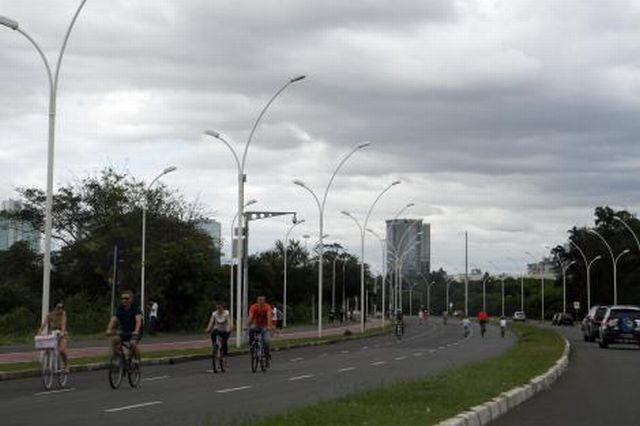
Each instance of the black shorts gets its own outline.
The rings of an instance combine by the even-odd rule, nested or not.
[[[132,342],[136,344],[140,341],[142,337],[140,334],[126,333],[121,332],[119,335],[121,342]]]

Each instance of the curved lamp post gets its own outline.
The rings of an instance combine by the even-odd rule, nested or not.
[[[31,36],[21,29],[18,22],[6,17],[0,16],[0,25],[4,26],[21,34],[33,45],[44,64],[46,70],[49,86],[48,138],[47,159],[47,177],[45,211],[45,233],[43,263],[43,284],[41,313],[43,322],[49,310],[50,288],[51,260],[52,216],[53,194],[53,178],[55,147],[55,122],[59,73],[69,37],[78,16],[87,1],[82,0],[77,8],[73,17],[67,29],[58,57],[54,73],[52,73],[50,64],[42,50]]]
[[[238,243],[237,252],[238,256],[237,281],[237,292],[238,294],[236,306],[236,347],[240,347],[241,342],[243,302],[245,303],[248,293],[246,286],[243,286],[243,275],[242,266],[244,259],[244,232],[245,228],[244,219],[244,184],[246,180],[245,170],[246,158],[249,147],[259,123],[270,106],[281,93],[290,85],[296,82],[303,80],[306,76],[300,75],[290,79],[273,95],[262,109],[254,123],[244,147],[243,153],[241,159],[231,145],[219,132],[212,130],[208,130],[203,133],[206,135],[211,136],[221,141],[231,152],[234,158],[237,168],[238,192],[237,209],[238,227],[240,231],[238,238]]]
[[[233,279],[234,259],[232,246],[230,248],[231,252],[230,254],[231,262],[230,266],[229,289],[230,294],[229,299],[229,303],[230,317],[233,318],[234,316],[234,298]],[[230,238],[230,245],[233,244],[234,236],[235,223],[238,217],[238,212],[236,212],[233,218],[231,223]],[[245,208],[258,202],[256,199],[251,199],[244,204],[244,208]],[[238,237],[238,244],[241,242],[240,237]]]
[[[363,225],[350,213],[346,211],[342,211],[341,213],[351,218],[359,228],[361,240],[361,271],[360,276],[361,280],[360,287],[360,298],[361,296],[360,304],[361,311],[360,324],[361,332],[364,333],[365,329],[365,318],[366,314],[365,307],[365,276],[364,272],[365,264],[365,241],[367,224],[371,214],[376,204],[385,193],[393,187],[401,183],[399,180],[394,181],[381,191],[370,206],[364,220]]]
[[[290,226],[286,233],[285,237],[283,250],[284,260],[283,288],[283,328],[287,328],[287,265],[288,243],[290,234],[295,227],[305,222],[305,220],[303,219],[295,222]]]
[[[566,272],[572,265],[578,263],[575,261],[571,261],[571,262],[566,265],[566,266],[561,264],[562,273],[563,277],[563,314],[566,314]]]
[[[148,206],[148,198],[149,192],[154,184],[163,176],[178,169],[174,166],[171,166],[164,169],[158,176],[154,178],[148,186],[145,192],[145,199],[142,210],[142,233],[141,242],[142,240],[141,249],[141,281],[140,304],[144,320],[145,300],[145,292],[146,288],[145,281],[146,253],[146,217]]]
[[[587,231],[595,235],[604,243],[608,250],[610,254],[612,260],[613,266],[613,273],[614,295],[614,305],[618,304],[617,303],[617,263],[620,257],[630,252],[630,250],[626,249],[617,256],[615,256],[611,247],[603,236],[594,229],[590,229]]]
[[[591,294],[590,275],[590,269],[594,262],[595,262],[602,259],[602,255],[598,255],[587,264],[586,273],[587,271],[587,313],[591,306]]]
[[[376,237],[380,243],[382,256],[382,284],[381,288],[382,292],[382,326],[385,327],[385,316],[387,312],[387,309],[385,305],[386,301],[385,297],[386,293],[387,270],[386,259],[386,241],[380,235],[370,228],[367,228],[366,231],[370,233]]]
[[[318,253],[319,257],[318,278],[318,337],[322,337],[322,304],[323,282],[323,260],[324,246],[323,242],[324,224],[324,210],[328,193],[329,190],[338,172],[349,158],[357,151],[369,146],[371,143],[365,142],[354,147],[348,154],[344,156],[335,169],[332,174],[325,189],[322,202],[318,197],[303,181],[297,179],[293,180],[294,184],[308,191],[312,196],[318,208],[319,214],[319,248]]]
[[[613,219],[618,221],[622,223],[625,227],[632,235],[633,236],[636,243],[639,251],[640,251],[640,242],[636,234],[630,226],[618,216],[613,216]]]
[[[503,272],[500,276],[501,284],[501,316],[503,316],[504,318],[505,312],[505,301],[504,280],[504,274]],[[490,261],[488,262],[497,270],[499,269],[494,262]]]
[[[543,257],[542,264],[542,269],[540,274],[541,280],[541,321],[544,322],[545,317],[544,315],[545,311],[544,307],[545,295],[545,287],[544,280],[545,266],[544,259]],[[538,263],[538,261],[530,252],[526,252],[524,253],[531,257],[534,263]]]

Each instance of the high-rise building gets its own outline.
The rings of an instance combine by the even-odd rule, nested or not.
[[[217,249],[218,253],[217,264],[220,265],[221,239],[221,223],[213,219],[205,219],[198,222],[197,225],[199,229],[200,229],[208,235],[209,235]]]
[[[41,250],[40,246],[41,236],[40,232],[32,226],[28,222],[0,217],[0,250],[8,250],[14,244],[19,241],[25,241],[33,251],[38,252]],[[22,209],[21,201],[13,200],[4,200],[0,205],[0,210],[4,212],[15,212]]]
[[[406,276],[417,276],[419,273],[426,274],[430,271],[430,224],[423,223],[421,219],[394,219],[386,221],[387,265],[388,271],[393,271],[397,261],[401,263],[401,273]]]

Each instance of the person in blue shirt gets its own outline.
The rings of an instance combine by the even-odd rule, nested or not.
[[[132,356],[138,356],[138,350],[137,345],[141,338],[142,317],[142,313],[139,305],[134,304],[134,296],[131,290],[126,290],[121,293],[121,303],[118,307],[114,315],[109,322],[106,333],[108,336],[112,336],[111,346],[114,353],[120,353],[122,349],[122,342],[129,342],[132,354]],[[115,328],[118,324],[118,334],[115,333]]]

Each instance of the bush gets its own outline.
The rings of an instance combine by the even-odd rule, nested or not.
[[[35,335],[39,327],[39,316],[25,307],[21,306],[15,308],[8,313],[0,316],[0,333],[4,336],[16,336]]]

